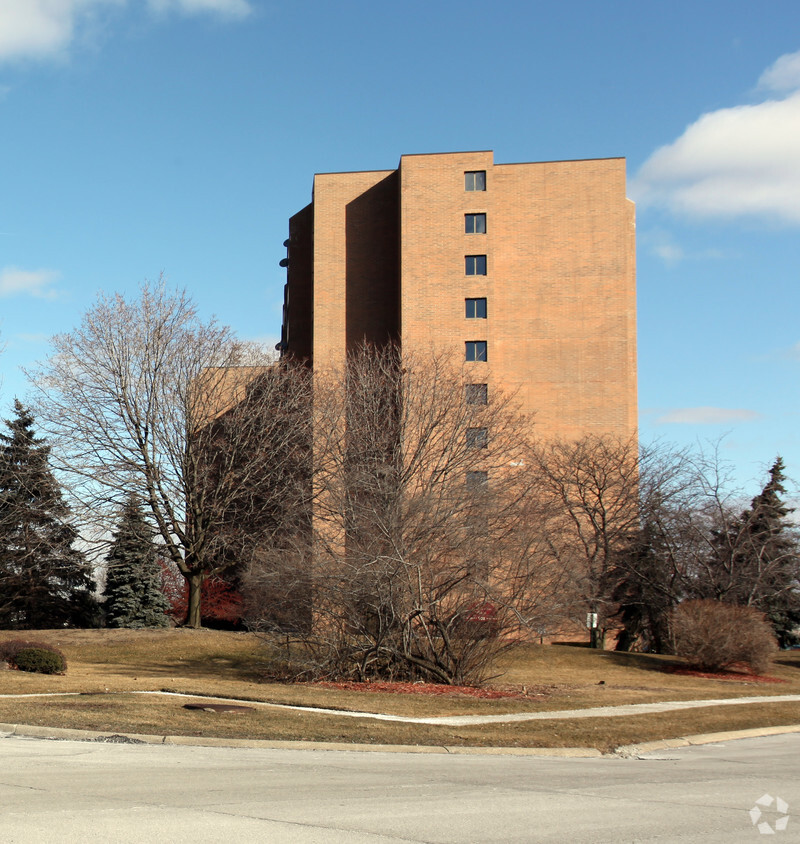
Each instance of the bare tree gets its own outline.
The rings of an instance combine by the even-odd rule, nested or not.
[[[287,366],[274,367],[264,354],[235,338],[229,328],[201,320],[185,292],[172,292],[161,282],[143,286],[137,298],[101,295],[74,331],[52,338],[53,356],[33,377],[38,390],[38,411],[52,440],[54,457],[84,518],[104,534],[128,496],[135,493],[148,509],[163,544],[163,552],[177,566],[189,585],[187,625],[201,624],[201,589],[205,578],[247,563],[246,555],[268,541],[286,501],[285,488],[295,483],[296,448],[306,414],[299,413],[309,391],[304,372],[290,372]]]
[[[715,527],[729,521],[734,494],[727,473],[716,452],[711,455],[656,444],[641,446],[636,439],[624,440],[611,436],[594,435],[567,442],[539,442],[533,454],[538,481],[537,498],[549,504],[548,540],[552,567],[569,572],[575,621],[583,623],[584,614],[596,617],[596,626],[590,629],[592,646],[602,647],[609,627],[622,627],[617,646],[622,649],[638,647],[662,651],[670,646],[669,618],[672,609],[682,600],[693,595],[701,571],[709,565],[710,544]]]
[[[263,557],[251,573],[252,595],[290,578],[300,570],[313,597],[313,625],[301,635],[308,673],[317,676],[405,678],[420,677],[446,683],[481,682],[498,652],[562,612],[559,577],[544,566],[543,537],[529,496],[528,437],[530,422],[515,411],[513,401],[496,391],[477,389],[442,355],[402,355],[392,347],[381,350],[363,347],[349,356],[345,370],[316,376],[314,402],[313,509],[303,543]],[[270,619],[262,614],[262,629],[269,629]],[[310,566],[294,562],[310,556]]]
[[[532,470],[536,477],[535,499],[549,515],[547,530],[548,564],[553,570],[565,572],[571,583],[573,619],[581,623],[587,614],[596,618],[596,626],[590,628],[592,647],[602,647],[606,630],[616,613],[615,590],[615,571],[621,556],[630,546],[639,529],[639,463],[638,444],[635,439],[625,440],[609,436],[590,435],[574,441],[537,442],[532,454]]]

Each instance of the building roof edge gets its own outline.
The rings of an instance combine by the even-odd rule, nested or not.
[[[313,177],[332,175],[347,175],[363,173],[381,173],[390,174],[396,172],[396,169],[390,169],[357,170],[349,171],[351,170],[341,171],[329,171],[315,172]]]
[[[606,157],[588,158],[564,159],[547,160],[528,162],[509,162],[498,164],[496,162],[495,166],[521,166],[531,164],[579,163],[581,162],[604,161],[626,161],[626,156],[604,156]]]

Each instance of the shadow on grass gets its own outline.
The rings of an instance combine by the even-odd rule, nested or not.
[[[668,655],[597,649],[590,649],[587,642],[556,642],[552,646],[580,648],[585,655],[590,653],[605,662],[621,667],[660,673],[676,668],[685,667],[685,663],[679,658]]]
[[[601,658],[618,666],[640,670],[662,673],[678,668],[685,667],[684,660],[668,655],[635,653],[635,652],[600,651]]]
[[[781,651],[780,656],[774,659],[774,664],[786,667],[799,671],[800,671],[800,650],[794,650],[792,651]]]
[[[192,679],[206,679],[253,682],[263,681],[266,663],[263,659],[229,658],[224,657],[210,658],[198,657],[178,659],[158,663],[150,662],[145,665],[133,665],[117,664],[113,666],[113,672],[118,675],[136,678],[143,674],[160,677]]]

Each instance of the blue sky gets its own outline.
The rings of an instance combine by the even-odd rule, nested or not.
[[[215,314],[247,338],[276,339],[285,271],[278,267],[289,216],[309,202],[313,172],[394,168],[401,154],[491,148],[499,162],[626,156],[630,195],[638,202],[639,380],[642,438],[679,443],[721,441],[740,481],[757,480],[779,451],[791,475],[800,478],[800,323],[800,7],[795,0],[644,3],[629,0],[477,3],[472,0],[383,3],[378,0],[0,0],[0,255],[1,415],[27,389],[19,368],[47,355],[47,336],[73,328],[99,291],[130,290],[163,272],[171,284],[189,289],[204,315]]]

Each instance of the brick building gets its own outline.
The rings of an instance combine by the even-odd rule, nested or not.
[[[515,391],[524,410],[535,413],[538,434],[570,438],[592,433],[634,437],[637,429],[634,205],[625,195],[625,160],[620,159],[494,164],[492,151],[402,156],[397,170],[316,174],[312,202],[290,219],[289,258],[281,345],[285,354],[309,361],[315,368],[342,364],[347,351],[365,340],[379,344],[393,339],[405,348],[452,350],[454,358],[463,360],[467,379],[477,392],[497,386]]]

